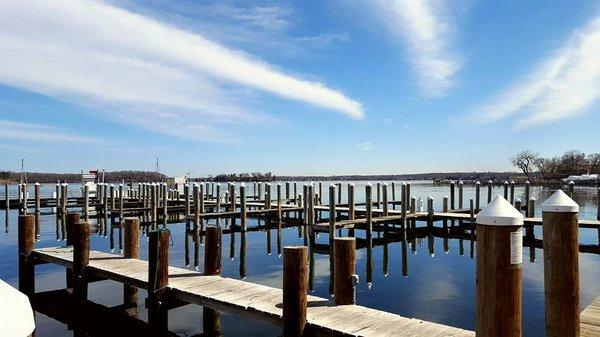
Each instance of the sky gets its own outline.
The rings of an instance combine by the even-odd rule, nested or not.
[[[272,172],[277,175],[383,174],[456,171],[511,171],[510,157],[521,150],[532,150],[549,157],[573,148],[588,153],[600,151],[600,1],[367,0],[284,1],[107,0],[0,0],[0,170],[20,170],[22,157],[29,172],[75,172],[99,167],[109,170],[154,170],[157,157],[163,174],[200,176],[238,172]]]

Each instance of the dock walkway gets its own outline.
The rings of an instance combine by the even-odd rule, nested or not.
[[[208,276],[182,268],[169,267],[168,290],[172,298],[187,303],[197,304],[217,310],[282,324],[282,303],[283,295],[280,289],[219,276]],[[475,336],[474,332],[412,318],[405,317],[357,305],[335,305],[327,299],[308,295],[307,328],[324,334],[351,336],[397,336],[458,337]],[[122,256],[96,251],[90,251],[89,265],[86,272],[96,277],[115,281],[148,290],[148,261],[123,258]],[[73,252],[71,247],[56,247],[33,250],[32,255],[38,263],[53,263],[69,268],[73,268]]]

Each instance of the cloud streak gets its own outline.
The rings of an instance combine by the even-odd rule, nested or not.
[[[539,62],[531,73],[496,96],[489,103],[476,107],[475,112],[482,122],[494,122],[513,115],[518,115],[517,128],[525,128],[574,116],[584,112],[600,97],[600,15],[583,27],[573,32],[565,44],[553,52],[545,59]]]
[[[271,118],[251,109],[254,90],[342,113],[353,118],[362,118],[364,114],[361,104],[342,93],[323,84],[293,76],[253,56],[222,46],[201,36],[137,14],[100,2],[88,0],[68,1],[64,0],[50,1],[4,1],[0,7],[0,83],[89,105],[101,104],[119,109],[107,112],[113,119],[168,134],[180,135],[178,128],[183,128],[185,137],[205,140],[218,138],[221,133],[214,125],[219,123],[244,122]],[[249,19],[264,25],[277,24],[277,13],[269,14],[270,9],[266,8],[267,13],[249,13]],[[270,15],[274,18],[267,23],[259,19]]]
[[[462,67],[458,57],[451,47],[454,27],[449,23],[449,17],[443,2],[430,0],[374,0],[368,4],[374,7],[378,17],[386,26],[392,35],[404,42],[407,48],[407,54],[418,77],[420,85],[426,94],[436,97],[444,95],[454,84],[454,75]]]
[[[44,125],[18,122],[7,120],[0,120],[0,138],[7,139],[13,139],[31,141],[56,142],[79,142],[90,143],[97,142],[97,140],[88,137],[77,135],[68,134],[67,131]]]

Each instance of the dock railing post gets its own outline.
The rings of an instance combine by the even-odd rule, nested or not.
[[[72,237],[73,251],[73,271],[72,275],[73,279],[73,295],[78,304],[82,304],[87,301],[88,285],[86,270],[89,263],[90,241],[90,225],[86,222],[79,221],[74,224],[70,233]]]
[[[123,257],[131,259],[139,259],[139,246],[140,224],[139,218],[133,217],[128,217],[123,219],[124,225],[124,234]],[[123,287],[124,301],[125,308],[133,308],[137,307],[137,288],[129,285],[124,285]]]
[[[35,215],[19,215],[18,222],[18,255],[19,277],[19,291],[29,296],[33,295],[35,291],[35,266],[29,254],[35,249]]]
[[[148,323],[152,330],[159,336],[166,335],[168,324],[168,311],[166,303],[166,292],[168,284],[169,245],[170,230],[164,228],[160,228],[149,232],[148,251]]]
[[[221,259],[222,243],[221,239],[222,235],[222,229],[218,226],[209,226],[206,228],[204,270],[204,275],[220,275],[221,271]],[[221,330],[220,323],[220,313],[213,309],[204,306],[203,311],[203,331],[205,336],[215,336],[219,335]]]
[[[80,214],[75,212],[71,213],[71,212],[66,214],[65,222],[66,232],[66,246],[73,246],[75,237],[74,231],[77,224],[80,220]],[[69,289],[73,287],[73,274],[71,268],[66,268],[66,284]]]
[[[522,264],[523,216],[504,198],[497,196],[476,216],[477,230],[476,295],[477,299],[477,312],[476,332],[477,336],[518,337],[522,335]]]
[[[580,335],[579,277],[579,263],[578,256],[579,252],[578,225],[579,206],[569,196],[559,189],[547,200],[542,205],[544,276],[546,337],[567,337]]]
[[[333,250],[335,267],[334,284],[334,297],[336,305],[347,305],[356,303],[355,288],[358,279],[355,273],[355,259],[356,239],[351,237],[337,237],[334,242],[334,252]]]
[[[283,251],[283,337],[298,337],[303,336],[306,323],[307,299],[308,282],[307,277],[307,262],[308,250],[306,246],[286,246]],[[335,203],[335,200],[329,201]]]

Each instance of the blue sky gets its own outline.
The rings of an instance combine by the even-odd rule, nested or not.
[[[574,148],[587,152],[598,152],[600,113],[600,4],[596,1],[424,1],[408,0],[254,1],[130,0],[98,1],[84,0],[26,1],[8,0],[0,2],[0,169],[19,170],[21,157],[30,171],[74,172],[99,165],[107,170],[152,169],[158,156],[164,173],[202,175],[230,172],[271,171],[277,174],[373,174],[481,170],[510,170],[509,156],[527,148],[549,156]]]

